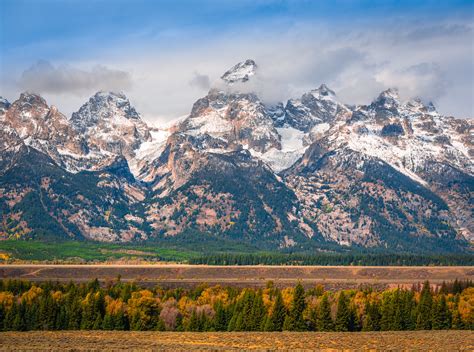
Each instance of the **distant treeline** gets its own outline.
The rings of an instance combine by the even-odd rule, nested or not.
[[[284,254],[280,253],[270,254],[248,254],[223,253],[219,254],[212,254],[189,259],[189,264],[226,265],[328,265],[334,265],[375,266],[474,266],[474,255],[464,254],[447,254],[433,255],[411,254],[341,254],[329,253],[307,254]]]
[[[454,281],[433,289],[428,282],[405,289],[400,288],[377,291],[370,288],[355,290],[327,291],[320,285],[306,291],[301,284],[281,290],[269,282],[265,289],[240,289],[220,286],[208,287],[203,285],[190,289],[144,289],[132,283],[122,283],[119,278],[102,287],[97,280],[81,284],[44,283],[37,285],[30,282],[9,280],[0,282],[0,330],[138,330],[183,331],[358,331],[474,329],[474,287],[471,281]]]

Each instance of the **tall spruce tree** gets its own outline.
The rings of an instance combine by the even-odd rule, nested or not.
[[[307,326],[303,316],[303,313],[306,307],[305,296],[305,291],[301,283],[298,283],[294,290],[293,299],[290,311],[288,315],[285,320],[283,329],[290,331],[307,331]]]
[[[321,302],[319,308],[318,322],[317,326],[319,331],[332,331],[334,328],[334,324],[331,315],[331,308],[328,297],[328,294],[324,294],[321,300]]]
[[[451,318],[449,310],[447,304],[446,299],[443,293],[438,300],[433,302],[432,309],[432,330],[442,330],[449,329],[451,325]]]
[[[280,290],[277,290],[274,304],[273,305],[272,311],[266,322],[265,331],[282,331],[286,316],[287,315],[286,308],[283,301],[282,295]]]
[[[339,295],[337,307],[336,317],[335,324],[335,330],[343,332],[344,331],[349,331],[350,325],[351,316],[350,315],[348,299],[342,290]]]
[[[430,285],[428,281],[426,281],[423,286],[420,296],[420,300],[418,304],[417,311],[416,329],[421,330],[431,330],[432,320],[431,322],[432,308],[433,300]]]
[[[363,326],[363,330],[366,331],[379,331],[380,329],[380,324],[381,316],[379,306],[377,302],[372,302],[374,303],[367,302],[366,306],[365,307],[365,320]]]

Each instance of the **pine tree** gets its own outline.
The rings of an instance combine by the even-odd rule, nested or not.
[[[265,331],[282,331],[286,316],[287,313],[280,290],[279,289],[276,293],[275,301],[273,305],[272,311],[266,322]]]
[[[416,329],[421,330],[431,330],[431,320],[432,308],[433,300],[430,285],[428,281],[426,281],[423,286],[420,297],[420,300],[417,308],[417,312]]]
[[[351,305],[349,309],[349,328],[348,326],[349,331],[358,331],[361,329],[360,322],[359,318],[357,314],[357,310],[355,306],[353,305]]]
[[[16,313],[15,316],[13,320],[12,330],[15,331],[25,331],[26,329],[25,313],[26,313],[26,302],[22,302],[17,305]]]
[[[365,307],[365,319],[363,327],[364,332],[365,331],[379,331],[380,329],[380,324],[381,316],[379,307],[377,302],[372,302],[374,303],[367,302],[366,306]]]
[[[73,330],[77,330],[80,329],[81,325],[82,313],[82,308],[80,300],[74,296],[69,297],[71,298],[68,297],[67,304],[69,308],[69,313],[68,315],[69,317],[67,329]]]
[[[121,330],[121,331],[130,329],[129,328],[129,326],[128,322],[127,317],[123,311],[119,311],[115,316],[114,323],[114,330]]]
[[[461,330],[465,328],[464,324],[462,320],[459,312],[457,308],[458,307],[456,307],[453,312],[452,317],[452,329],[457,330]]]
[[[393,315],[391,323],[390,330],[394,331],[398,331],[402,330],[402,323],[403,325],[402,316],[402,311],[400,294],[400,290],[398,288],[393,294],[391,302],[391,310]]]
[[[348,301],[343,291],[341,291],[339,295],[335,324],[335,330],[338,331],[349,331],[350,323],[350,313],[348,305]]]
[[[331,315],[331,309],[327,294],[324,294],[321,301],[319,309],[318,324],[318,330],[321,331],[332,331],[334,328],[334,324]]]
[[[222,302],[218,301],[215,306],[214,326],[216,331],[226,331],[227,329],[228,324],[227,319],[227,313],[225,308]]]
[[[57,317],[57,307],[56,303],[53,299],[51,293],[48,291],[44,291],[40,304],[39,312],[39,316],[40,328],[44,330],[52,330],[55,328],[55,324]]]
[[[299,282],[294,290],[293,300],[289,314],[286,318],[284,324],[284,330],[293,331],[303,331],[307,330],[307,326],[303,316],[303,313],[306,307],[305,296],[305,292],[303,286]]]
[[[13,327],[19,323],[18,320],[16,323],[15,320],[17,319],[18,311],[18,304],[14,300],[13,303],[9,310],[7,310],[7,312],[5,316],[4,324],[4,328],[6,331],[13,330]]]
[[[196,310],[195,308],[192,312],[188,326],[188,330],[191,331],[199,331],[199,318]]]
[[[451,319],[450,314],[444,294],[443,293],[437,301],[433,302],[432,309],[432,330],[442,330],[449,329],[451,324]]]
[[[383,296],[381,307],[381,316],[380,327],[382,331],[388,331],[392,329],[394,318],[394,306],[392,300],[392,295],[390,292],[386,292]]]
[[[107,313],[108,314],[105,314],[102,324],[102,329],[105,330],[114,330],[115,328],[115,323],[114,318],[111,314]]]
[[[160,318],[157,323],[156,329],[154,330],[159,331],[166,331],[166,326],[163,320],[163,319]]]
[[[317,331],[318,327],[317,327],[319,316],[317,307],[313,307],[309,312],[309,316],[308,329],[310,331]]]
[[[402,295],[401,302],[401,306],[402,304],[401,310],[402,330],[415,330],[416,316],[415,305],[413,292],[404,290]]]
[[[247,328],[247,331],[263,331],[264,325],[266,315],[266,311],[265,306],[263,302],[262,293],[260,289],[254,297],[253,301],[251,314]]]
[[[181,332],[185,330],[183,323],[183,316],[180,314],[179,313],[176,319],[176,326],[175,331]]]
[[[5,309],[3,305],[0,305],[0,331],[4,331],[4,327],[5,313]],[[4,283],[1,280],[0,281],[0,282]]]

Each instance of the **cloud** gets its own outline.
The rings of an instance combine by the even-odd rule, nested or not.
[[[412,29],[409,29],[407,32],[402,34],[400,40],[406,40],[415,41],[430,40],[438,38],[454,37],[454,38],[460,35],[472,35],[472,30],[469,26],[462,24],[439,24],[435,25],[423,26]]]
[[[111,69],[101,65],[97,65],[88,71],[79,69],[66,65],[55,67],[49,61],[40,60],[22,73],[20,78],[18,84],[23,90],[28,90],[40,93],[66,95],[70,94],[75,95],[89,94],[93,91],[102,90],[122,90],[131,88],[132,84],[132,80],[129,72]]]
[[[210,79],[208,75],[205,75],[195,72],[193,77],[189,82],[190,86],[198,88],[202,90],[207,90],[210,88],[211,84]]]
[[[109,44],[106,53],[98,51],[87,56],[83,50],[77,58],[68,57],[69,65],[55,67],[47,62],[39,62],[23,73],[18,83],[23,88],[45,93],[48,101],[67,113],[74,111],[98,89],[123,90],[145,119],[162,123],[189,113],[194,102],[205,94],[210,87],[219,86],[220,76],[238,62],[248,58],[254,59],[259,67],[257,75],[240,88],[249,91],[254,91],[267,104],[296,97],[324,83],[334,90],[343,102],[351,104],[368,104],[385,88],[398,87],[402,98],[420,97],[425,100],[433,100],[440,112],[459,117],[474,117],[472,78],[474,74],[472,43],[472,24],[470,19],[442,18],[436,22],[418,21],[396,17],[372,22],[344,22],[288,21],[262,23],[240,28],[224,28],[217,32],[183,27],[177,38],[155,35],[160,40],[137,34],[121,41],[117,45]],[[8,97],[17,97],[18,87],[3,88]],[[94,65],[107,62],[107,67]],[[130,49],[124,54],[123,46]],[[131,76],[128,72],[133,72],[133,88]],[[121,71],[109,67],[121,67]],[[7,81],[0,79],[2,85]]]

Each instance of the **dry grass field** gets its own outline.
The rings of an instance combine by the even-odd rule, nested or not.
[[[474,331],[425,331],[401,332],[324,333],[199,333],[145,332],[64,331],[66,332],[10,332],[0,333],[0,351],[118,351],[122,350],[145,351],[231,351],[253,350],[262,351],[276,350],[299,351],[448,351],[474,351]]]
[[[377,267],[317,266],[219,266],[162,264],[158,265],[26,265],[0,265],[0,278],[15,278],[36,281],[69,281],[82,282],[97,278],[101,281],[114,280],[120,275],[122,281],[134,281],[144,285],[160,285],[164,287],[187,287],[202,283],[246,287],[259,287],[264,286],[266,282],[272,280],[278,286],[282,287],[295,284],[299,280],[306,287],[322,284],[328,289],[354,288],[364,284],[382,288],[392,286],[407,286],[427,280],[434,284],[439,284],[443,281],[451,281],[455,279],[474,279],[474,267],[468,267]]]

